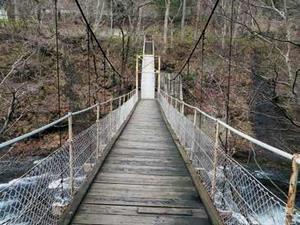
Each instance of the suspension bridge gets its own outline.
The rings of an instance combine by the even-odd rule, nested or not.
[[[160,58],[154,54],[154,41],[145,40],[143,55],[137,57],[136,89],[126,94],[92,106],[77,112],[72,112],[55,121],[29,133],[0,144],[1,150],[46,130],[64,121],[68,121],[68,141],[46,158],[42,160],[23,176],[0,188],[0,224],[14,225],[19,224],[42,224],[46,225],[65,224],[104,224],[108,225],[125,224],[189,224],[268,225],[297,224],[297,214],[294,209],[298,168],[298,157],[266,144],[235,129],[224,122],[183,101],[182,84],[180,77],[178,82],[173,82],[170,74],[164,75],[160,74]],[[253,145],[291,161],[293,166],[288,203],[284,202],[265,187],[242,166],[226,153],[219,140],[226,130],[242,139],[250,145]],[[95,123],[77,135],[73,135],[73,118],[87,112],[95,114]],[[142,58],[142,69],[137,65]],[[158,69],[154,62],[158,58]]]

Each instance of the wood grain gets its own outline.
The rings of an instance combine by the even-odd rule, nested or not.
[[[183,225],[206,225],[210,224],[208,217],[193,184],[190,175],[172,138],[161,116],[157,102],[154,100],[141,100],[138,105],[128,124],[114,146],[111,152],[89,190],[86,196],[78,210],[72,222],[73,225],[90,225],[94,224],[117,225],[122,224],[127,225],[146,225],[150,224]]]

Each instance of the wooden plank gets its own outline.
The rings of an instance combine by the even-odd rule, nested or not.
[[[193,216],[193,212],[191,209],[187,209],[171,208],[164,208],[146,207],[138,207],[138,208],[137,212],[140,214],[149,214],[166,215],[172,215],[189,216]]]
[[[216,225],[222,225],[224,224],[222,219],[209,194],[206,190],[200,177],[197,173],[194,167],[188,157],[184,148],[176,138],[176,135],[171,126],[168,122],[162,110],[162,115],[167,126],[170,132],[170,133],[175,141],[174,142],[176,145],[183,159],[186,164],[195,186],[207,211],[211,224]]]
[[[139,134],[138,136],[136,135],[125,135],[120,138],[119,137],[119,142],[125,142],[129,140],[133,142],[139,142],[155,144],[162,143],[166,143],[169,145],[173,145],[173,139],[172,139],[168,136],[155,136],[143,135]]]
[[[97,198],[105,197],[113,197],[113,200],[114,199],[118,198],[123,200],[129,198],[135,198],[152,199],[156,199],[163,200],[167,199],[180,200],[184,200],[188,201],[189,200],[194,200],[198,198],[198,194],[197,193],[192,191],[188,192],[171,192],[173,191],[165,192],[153,192],[140,190],[140,191],[117,190],[111,190],[99,189],[91,188],[88,194],[89,197],[97,196]]]
[[[195,188],[192,186],[181,187],[175,186],[171,187],[167,186],[147,185],[129,184],[118,184],[118,185],[107,183],[94,183],[91,187],[90,192],[92,192],[95,190],[101,190],[99,191],[106,190],[120,190],[130,192],[128,191],[138,192],[142,191],[143,192],[184,192],[182,193],[191,192],[195,192]]]
[[[132,142],[118,141],[115,146],[117,149],[118,147],[120,148],[124,147],[134,149],[138,149],[161,150],[168,150],[168,151],[172,150],[176,151],[176,148],[173,143],[166,143],[168,144],[162,143],[156,143],[138,142]]]
[[[126,215],[145,216],[142,214],[158,214],[181,215],[188,214],[188,212],[191,212],[192,216],[197,217],[205,217],[206,215],[205,209],[203,207],[197,208],[176,208],[144,207],[130,206],[108,205],[104,205],[86,204],[82,204],[80,207],[80,211],[81,213],[90,214],[101,214],[122,215]]]
[[[80,214],[75,217],[73,225],[79,224],[96,225],[154,225],[159,225],[157,224],[166,225],[206,225],[210,224],[206,218],[193,217],[179,216],[163,216],[151,215],[140,217],[142,216],[122,215],[114,215],[114,216],[103,214],[99,216],[95,214]]]
[[[125,155],[133,157],[137,156],[150,157],[156,157],[160,158],[167,157],[176,157],[179,159],[180,156],[178,152],[164,151],[153,151],[145,149],[129,149],[121,148],[117,148],[110,154],[113,155]]]
[[[152,159],[153,160],[141,160],[141,158],[135,159],[137,158],[127,159],[115,159],[112,157],[106,161],[108,162],[106,163],[111,164],[123,165],[140,166],[150,166],[157,167],[163,165],[167,167],[174,167],[176,164],[178,168],[186,169],[185,168],[185,167],[178,159],[168,160],[156,161]]]
[[[135,153],[136,152],[148,153],[147,152],[147,151],[151,153],[152,152],[156,154],[162,153],[166,154],[170,154],[177,155],[179,158],[180,156],[176,149],[175,148],[171,149],[163,148],[149,148],[145,147],[143,148],[139,147],[135,147],[119,146],[116,145],[115,147],[115,151],[113,152],[118,152],[119,150],[124,151],[130,152],[131,151]],[[146,142],[145,144],[147,144]]]
[[[188,176],[171,176],[151,175],[129,174],[121,173],[123,174],[111,173],[106,173],[102,172],[96,177],[95,182],[101,183],[122,184],[135,184],[148,185],[169,186],[173,186],[175,185],[179,187],[186,186],[192,186],[192,181],[190,177]]]
[[[151,157],[137,156],[131,157],[124,155],[111,154],[108,160],[112,160],[111,161],[115,160],[128,161],[145,162],[161,162],[162,164],[165,163],[169,163],[171,162],[180,164],[184,165],[181,160],[180,157],[168,157],[166,156],[162,158],[156,157]]]
[[[137,141],[141,139],[147,139],[147,142],[155,142],[164,141],[168,141],[170,142],[174,140],[167,135],[151,135],[139,134],[138,136],[135,134],[126,133],[126,136],[125,134],[118,140],[128,140]]]
[[[115,159],[109,158],[107,161],[107,165],[117,166],[132,167],[140,168],[144,168],[148,169],[148,167],[156,168],[169,169],[173,169],[177,171],[179,170],[183,170],[186,171],[185,165],[181,162],[177,160],[161,161],[162,162],[154,161],[150,161],[134,160],[134,158],[132,159],[125,160]]]
[[[156,101],[142,101],[138,105],[124,131],[114,146],[104,165],[92,184],[73,221],[73,225],[85,224],[86,225],[101,224],[111,225],[124,224],[133,225],[137,224],[141,225],[153,224],[182,225],[189,224],[206,225],[210,224],[205,210],[194,187],[188,171],[160,114],[158,106]]]
[[[126,173],[136,174],[153,175],[166,175],[173,176],[184,175],[188,175],[188,172],[185,170],[180,169],[182,168],[170,167],[162,167],[142,166],[133,166],[121,165],[109,164],[105,164],[101,171],[105,172]]]
[[[91,184],[95,179],[105,161],[113,147],[118,138],[122,133],[127,124],[132,116],[135,108],[137,107],[135,105],[134,107],[123,124],[120,128],[113,136],[110,142],[106,146],[103,150],[103,154],[102,155],[99,159],[92,171],[86,179],[85,182],[77,192],[72,198],[73,201],[69,204],[63,213],[60,217],[58,222],[56,222],[60,225],[69,225],[78,209],[81,203],[86,195]]]
[[[121,196],[107,196],[91,195],[87,195],[84,200],[83,203],[93,204],[106,205],[119,205],[138,206],[142,206],[163,207],[167,207],[188,208],[196,208],[201,206],[198,198],[196,199],[191,199],[169,198],[145,198],[141,197]]]

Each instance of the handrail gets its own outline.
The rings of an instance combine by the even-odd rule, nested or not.
[[[294,156],[293,155],[282,150],[272,146],[268,144],[258,140],[234,128],[222,121],[204,112],[198,108],[187,103],[182,100],[181,100],[170,95],[162,90],[161,89],[161,93],[162,93],[166,96],[176,100],[178,102],[179,102],[184,105],[197,111],[203,115],[214,121],[218,123],[227,129],[231,131],[241,137],[265,149],[270,152],[274,153],[282,157],[291,161],[292,161]],[[300,160],[296,160],[298,164],[300,164]]]
[[[101,108],[99,103],[74,113],[70,112],[58,120],[46,125],[48,127],[67,118],[68,122],[68,139],[62,145],[35,164],[20,176],[14,179],[0,187],[0,201],[4,203],[1,207],[0,220],[7,224],[20,224],[28,221],[32,221],[36,224],[45,223],[51,225],[57,224],[64,219],[64,215],[66,208],[71,207],[72,201],[78,197],[81,198],[80,191],[85,188],[95,175],[101,166],[112,145],[126,124],[138,101],[138,97],[137,92],[133,91],[126,94],[102,103],[101,104],[108,104],[104,108],[107,113],[104,118],[100,118],[100,112]],[[85,112],[94,108],[96,106],[98,108],[92,112],[97,115],[93,124],[74,135],[72,117]],[[45,126],[27,134],[17,138],[19,140],[32,134],[37,133],[46,127]],[[119,99],[118,104],[112,104],[115,99]],[[46,210],[41,215],[40,211],[41,207]],[[48,200],[41,203],[41,197]],[[14,141],[10,139],[10,144]],[[16,203],[18,207],[13,207]]]
[[[69,117],[69,113],[61,118],[50,123],[44,126],[30,132],[15,138],[7,141],[0,144],[0,149],[13,144],[20,141],[25,139],[29,137],[39,133],[54,126],[55,125],[65,120]]]
[[[87,108],[75,112],[71,112],[56,120],[39,128],[20,136],[4,142],[0,143],[0,149],[16,143],[23,140],[28,138],[34,135],[44,131],[54,126],[67,119],[71,116],[73,116],[81,114],[91,110],[97,107],[97,106],[101,106],[109,103],[113,101],[118,100],[121,98],[124,98],[124,96],[130,96],[133,92],[137,91],[135,89],[123,95],[122,95],[115,98],[112,98],[106,101],[101,103],[97,103]]]
[[[258,140],[230,126],[224,122],[219,120],[218,121],[219,125],[220,124],[229,130],[247,140],[261,147],[279,155],[289,160],[291,160],[293,159],[293,155],[282,150],[272,146],[268,144]]]

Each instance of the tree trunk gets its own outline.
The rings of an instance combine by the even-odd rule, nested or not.
[[[233,23],[233,41],[235,40],[238,34],[239,29],[240,25],[235,22],[236,21],[240,21],[245,24],[243,20],[239,17],[241,9],[242,9],[242,5],[240,1],[237,3],[235,3],[235,5],[233,9],[233,16],[234,14],[233,19],[234,21],[232,21]],[[237,10],[235,10],[235,6],[238,4]]]
[[[228,25],[227,27],[228,23],[225,19],[224,22],[222,29],[222,40],[221,42],[223,51],[225,48],[226,36],[228,27]],[[224,11],[224,14],[226,14],[228,8],[228,4],[225,3],[228,1],[224,0],[222,2],[222,7]]]
[[[111,36],[113,36],[113,0],[111,0],[110,3],[110,11],[111,9],[110,14],[111,14],[110,17],[110,22]]]
[[[170,38],[171,36],[170,40],[171,38],[170,43],[170,48],[172,49],[173,48],[174,38],[174,25],[172,21],[170,24]]]
[[[167,43],[168,27],[169,14],[170,8],[170,0],[165,0],[165,11],[164,26],[164,32],[163,36],[164,46],[164,52],[166,52],[167,47]]]
[[[182,4],[183,4],[182,8],[182,12],[181,25],[181,38],[182,38],[184,37],[185,27],[186,11],[186,0],[183,0]]]
[[[194,38],[195,39],[197,39],[199,26],[200,18],[201,4],[201,0],[198,0],[197,3],[196,19],[195,29]]]
[[[101,23],[103,15],[105,5],[105,1],[102,1],[102,5],[101,3],[100,5],[101,1],[102,0],[98,0],[97,3],[97,12],[94,26],[95,33],[98,30],[99,26],[100,22]],[[101,8],[100,10],[100,6],[101,4]]]
[[[290,60],[291,44],[288,41],[287,45],[287,48],[285,56],[285,61],[287,66],[289,82],[291,83],[291,87],[294,79],[294,76],[292,70],[291,62]],[[289,22],[289,18],[287,4],[287,0],[284,0],[284,6],[285,22],[286,36],[286,40],[289,41],[291,41],[291,26]]]
[[[139,34],[141,30],[142,19],[143,11],[141,6],[139,9],[138,15],[137,30],[138,35]]]

